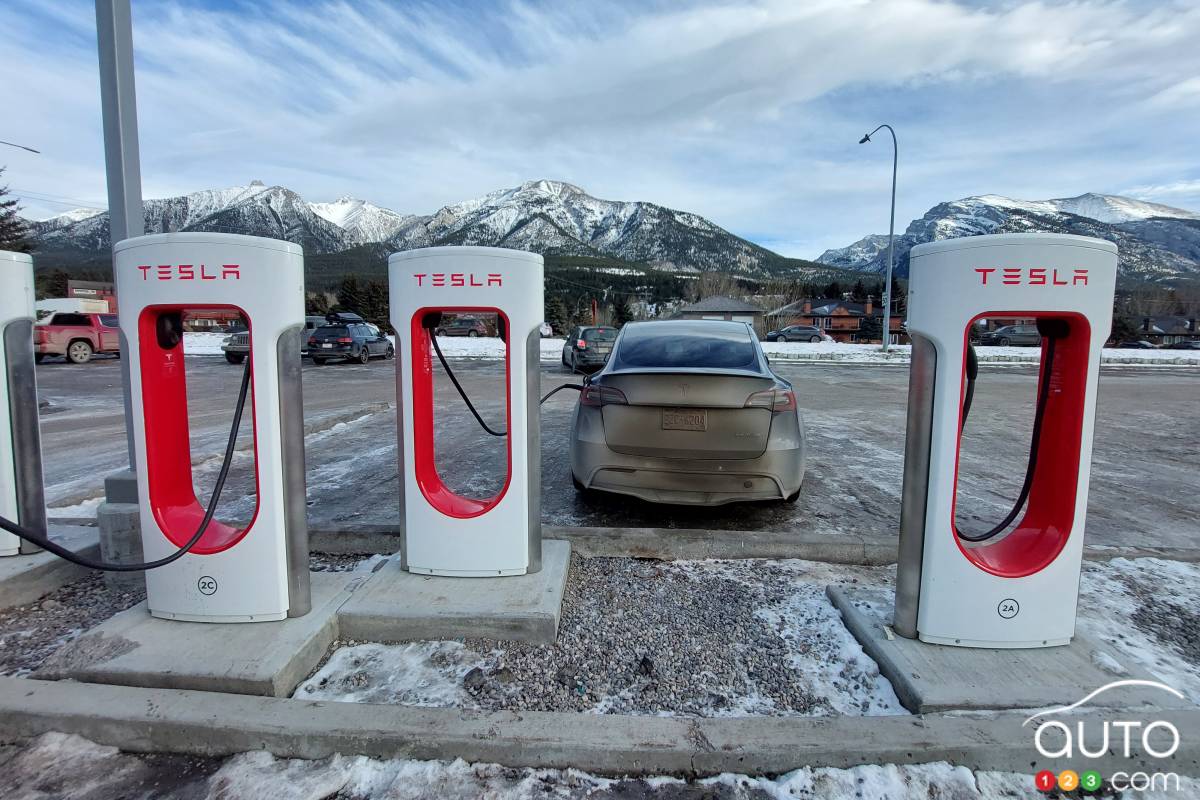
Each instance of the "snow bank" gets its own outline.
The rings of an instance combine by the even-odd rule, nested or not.
[[[763,350],[772,361],[874,363],[908,364],[911,352],[911,345],[894,345],[884,354],[879,345],[843,343],[825,341],[817,343],[762,342]],[[1200,366],[1200,352],[1177,350],[1134,350],[1107,348],[1102,351],[1102,364],[1115,364],[1163,366]],[[498,359],[504,356],[504,348],[500,339],[491,337],[438,337],[439,346],[447,359]],[[980,362],[997,363],[1036,363],[1039,359],[1039,349],[1030,347],[977,347]],[[189,355],[220,355],[225,333],[185,333],[185,348]],[[564,340],[559,338],[542,338],[540,342],[541,361],[546,362],[560,362]]]
[[[463,689],[463,677],[474,668],[487,666],[487,658],[482,659],[456,641],[421,641],[399,645],[370,643],[338,648],[319,671],[297,688],[293,697],[300,699],[371,703],[389,703],[428,707],[471,706],[471,698]]]

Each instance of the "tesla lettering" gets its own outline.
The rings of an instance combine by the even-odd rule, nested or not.
[[[428,285],[436,287],[481,287],[502,286],[502,275],[498,273],[488,273],[482,276],[474,273],[414,273],[417,285],[421,287]]]
[[[240,264],[224,264],[217,266],[211,266],[203,264],[167,264],[165,265],[138,265],[137,269],[141,271],[144,281],[149,280],[152,270],[157,280],[165,281],[170,280],[183,280],[187,281],[198,280],[208,281],[223,280],[240,280]]]
[[[1063,286],[1088,285],[1088,270],[1083,268],[1064,269],[1060,271],[1058,268],[1018,268],[975,268],[975,272],[980,276],[981,285],[989,285],[989,278],[993,279],[991,285],[995,285],[997,277],[1001,284],[1011,286],[1021,285],[1030,286]]]

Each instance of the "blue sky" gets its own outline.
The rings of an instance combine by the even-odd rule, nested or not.
[[[872,232],[886,232],[891,153],[886,135],[859,147],[860,135],[886,120],[900,136],[899,229],[938,202],[987,192],[1038,200],[1091,191],[1124,194],[1200,211],[1200,4],[1189,2],[956,3],[943,0],[778,0],[677,3],[233,2],[133,1],[144,193],[149,198],[260,180],[293,188],[312,201],[350,194],[405,213],[420,213],[535,178],[566,179],[605,199],[646,200],[699,213],[740,235],[789,255],[811,257]],[[0,44],[8,79],[0,83],[0,138],[40,148],[40,157],[4,147],[5,179],[35,218],[77,205],[105,205],[93,3],[64,0],[11,0],[0,6]]]

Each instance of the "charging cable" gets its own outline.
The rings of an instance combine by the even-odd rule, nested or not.
[[[111,563],[84,557],[50,540],[47,535],[33,531],[0,516],[0,528],[21,538],[61,558],[86,568],[112,572],[136,572],[158,568],[174,562],[192,550],[204,535],[213,518],[230,469],[251,378],[251,360],[247,359],[243,374],[232,425],[219,474],[202,521],[193,536],[175,552],[163,558],[143,563]]]
[[[1046,348],[1040,373],[1040,386],[1036,406],[1027,468],[1023,484],[1014,506],[1001,522],[983,533],[962,533],[954,522],[956,535],[964,541],[974,543],[991,540],[1006,530],[1018,516],[1026,505],[1034,480],[1038,460],[1042,427],[1050,392],[1051,379],[1057,340],[1066,336],[1070,329],[1065,320],[1051,319],[1038,321],[1038,331],[1046,341]],[[978,361],[974,346],[968,345],[966,372],[966,386],[963,399],[960,429],[960,439],[970,411],[978,372]]]

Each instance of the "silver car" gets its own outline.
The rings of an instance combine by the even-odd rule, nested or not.
[[[630,495],[654,502],[709,506],[752,500],[797,500],[805,472],[805,433],[792,385],[773,373],[752,329],[746,323],[702,320],[673,320],[629,323],[622,328],[606,366],[586,380],[574,416],[570,448],[572,478],[577,491],[597,490]]]

